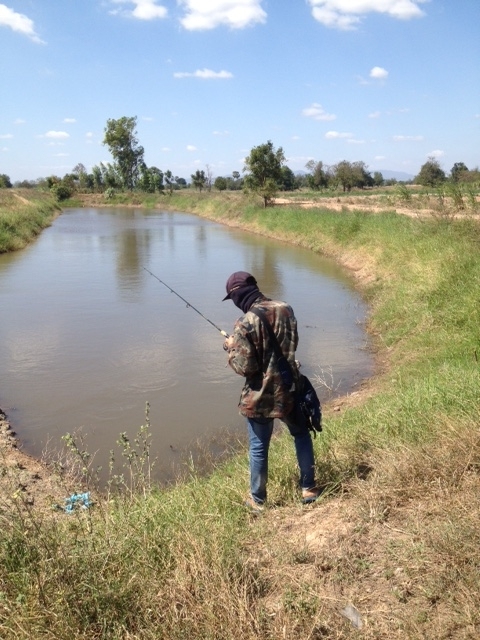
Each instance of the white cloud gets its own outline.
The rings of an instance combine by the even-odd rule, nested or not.
[[[418,6],[430,0],[307,0],[312,8],[312,15],[320,23],[328,27],[343,30],[353,30],[360,24],[362,16],[371,13],[382,13],[394,18],[406,20],[423,16],[424,12]]]
[[[354,144],[365,144],[366,141],[364,140],[352,138],[348,139],[347,138],[347,143]]]
[[[54,139],[63,139],[68,138],[70,137],[68,133],[61,131],[55,131],[51,130],[53,131],[48,131],[44,136],[44,137]]]
[[[226,136],[230,135],[230,132],[227,130],[223,131],[213,131],[213,135],[216,136]]]
[[[158,4],[157,0],[111,0],[112,3],[121,5],[125,4],[134,5],[134,8],[130,10],[113,10],[111,14],[121,14],[141,20],[149,21],[150,20],[167,18],[168,10],[163,6]]]
[[[386,156],[380,155],[378,155],[374,157],[374,160],[382,160],[386,159]]]
[[[63,122],[66,123],[71,124],[76,123],[76,119],[74,118],[64,118]]]
[[[380,111],[376,111],[369,114],[368,117],[373,119],[378,118],[380,117],[381,113]]]
[[[369,76],[372,78],[377,79],[386,79],[389,75],[388,71],[381,67],[376,66],[371,69]]]
[[[259,23],[265,23],[267,15],[261,6],[261,0],[208,0],[208,2],[200,0],[178,0],[179,4],[185,7],[185,17],[180,20],[183,27],[188,30],[206,30],[213,29],[220,26],[227,26],[233,29],[241,29]]]
[[[65,153],[58,153],[53,155],[55,156],[53,157],[67,157],[71,154]]]
[[[177,72],[173,74],[175,78],[186,78],[193,77],[203,79],[229,79],[233,77],[232,73],[224,70],[217,72],[205,68],[201,70],[197,70],[194,72]]]
[[[394,141],[421,141],[425,138],[424,137],[420,135],[413,136],[409,135],[396,135],[392,137]]]
[[[352,133],[333,131],[329,131],[325,134],[325,138],[327,139],[352,138]]]
[[[13,137],[13,135],[11,134],[1,134],[0,137],[0,139],[12,139]]]
[[[186,149],[188,150],[186,151],[192,152],[197,150],[197,148],[193,145],[187,145]]]
[[[28,37],[33,41],[37,43],[44,44],[37,34],[36,34],[33,21],[25,15],[18,13],[8,7],[4,4],[0,4],[0,26],[5,26],[11,28],[12,30]]]
[[[446,153],[442,150],[434,150],[427,154],[426,153],[427,157],[431,157],[438,158],[443,157],[445,154]]]
[[[323,121],[330,121],[336,119],[336,115],[327,113],[323,108],[321,104],[317,103],[313,103],[311,106],[303,109],[302,114],[307,117],[310,117],[316,120]]]
[[[87,138],[92,138],[94,134],[91,132],[87,132],[86,135]]]
[[[14,124],[17,125],[25,124],[26,122],[26,121],[20,118],[16,118],[18,119],[15,119]]]

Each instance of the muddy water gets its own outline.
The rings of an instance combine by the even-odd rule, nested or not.
[[[344,272],[333,263],[307,251],[203,220],[188,214],[157,211],[74,209],[65,212],[30,246],[21,252],[0,256],[0,405],[6,412],[26,451],[37,456],[56,447],[64,433],[81,432],[97,464],[105,465],[121,431],[133,436],[145,421],[145,404],[149,402],[152,435],[152,455],[157,456],[158,475],[168,475],[171,463],[181,463],[198,438],[210,442],[215,452],[221,451],[225,430],[238,435],[244,433],[244,422],[236,410],[242,379],[225,366],[222,334],[144,270],[144,266],[159,277],[217,325],[229,332],[239,312],[230,301],[221,302],[227,276],[236,269],[254,272],[262,291],[269,297],[286,300],[294,307],[301,337],[297,354],[308,376],[319,375],[336,395],[350,390],[373,370],[362,324],[367,310]],[[320,386],[320,394],[324,399],[330,393]]]

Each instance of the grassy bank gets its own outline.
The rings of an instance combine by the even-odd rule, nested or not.
[[[94,508],[69,515],[37,514],[18,501],[13,516],[0,499],[0,636],[6,640],[31,637],[54,638],[222,639],[333,638],[477,638],[480,632],[479,534],[480,446],[479,424],[480,386],[480,317],[478,298],[480,287],[480,227],[474,220],[419,220],[386,212],[380,215],[288,207],[263,210],[231,193],[216,197],[179,193],[161,204],[294,242],[332,256],[352,271],[370,305],[369,329],[378,348],[379,374],[361,392],[343,400],[338,411],[326,406],[325,432],[315,440],[319,479],[326,489],[324,498],[311,508],[299,506],[294,455],[289,437],[282,435],[273,443],[269,492],[271,507],[261,518],[253,519],[242,508],[248,477],[245,455],[235,456],[207,478],[198,477],[192,468],[186,481],[166,491],[149,487],[148,478],[135,470],[137,489],[99,500]],[[144,450],[140,441],[138,454],[125,456],[134,467]]]
[[[50,194],[34,189],[0,189],[0,253],[14,251],[23,248],[37,236],[45,227],[49,226],[54,218],[59,213],[60,208]]]

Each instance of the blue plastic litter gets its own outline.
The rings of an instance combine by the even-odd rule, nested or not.
[[[88,509],[91,505],[89,491],[84,493],[75,493],[65,499],[65,504],[64,511],[67,513],[73,513],[75,508]]]

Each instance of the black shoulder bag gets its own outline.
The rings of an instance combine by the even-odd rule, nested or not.
[[[280,372],[285,389],[290,392],[294,392],[294,407],[291,413],[287,417],[287,423],[293,420],[298,428],[305,427],[312,431],[315,438],[317,432],[322,432],[322,415],[321,404],[317,394],[310,380],[304,374],[298,373],[298,382],[295,382],[295,378],[290,364],[282,351],[276,336],[271,325],[268,321],[264,313],[259,308],[251,307],[249,310],[260,318],[271,339],[274,350],[277,360],[277,365]]]

